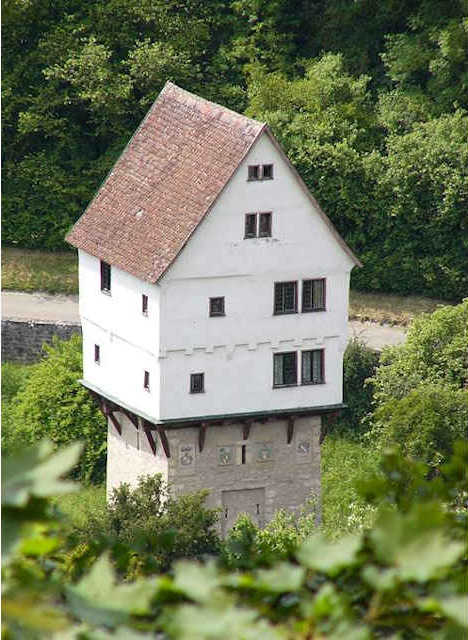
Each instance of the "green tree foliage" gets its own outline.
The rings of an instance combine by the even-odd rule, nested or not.
[[[106,441],[107,433],[105,420],[91,399],[89,393],[79,382],[82,375],[82,343],[80,337],[74,336],[68,341],[55,340],[52,346],[45,346],[46,355],[39,363],[31,366],[27,382],[14,398],[11,410],[12,429],[16,440],[23,443],[33,442],[47,438],[57,446],[80,440],[84,442],[84,451],[78,467],[73,471],[75,476],[86,482],[99,482],[104,478],[106,462]]]
[[[462,303],[454,307],[443,307],[429,315],[424,314],[415,319],[409,330],[407,340],[403,345],[385,350],[382,356],[382,363],[373,379],[375,408],[372,419],[372,429],[368,437],[376,440],[380,447],[396,444],[407,454],[436,466],[450,455],[454,442],[458,439],[468,437],[468,298]]]
[[[3,10],[3,241],[9,245],[54,249],[63,247],[63,235],[82,212],[148,108],[168,79],[238,111],[243,111],[269,122],[314,194],[365,265],[354,273],[354,285],[360,289],[404,293],[419,293],[449,300],[460,300],[468,289],[466,208],[467,200],[468,17],[465,0],[396,0],[347,2],[316,0],[142,0],[92,0],[86,3],[44,0],[6,0]]]
[[[317,636],[325,639],[382,637],[462,639],[468,627],[466,617],[467,595],[463,556],[466,552],[466,508],[458,513],[455,499],[466,490],[467,445],[459,443],[450,462],[442,467],[440,477],[430,481],[419,465],[394,453],[386,456],[379,476],[368,481],[363,493],[378,509],[376,522],[368,531],[349,535],[333,543],[318,532],[298,544],[288,560],[280,560],[267,568],[254,566],[247,570],[229,572],[210,561],[203,564],[183,560],[174,563],[171,574],[122,582],[108,554],[103,555],[80,580],[71,584],[56,567],[58,548],[32,543],[31,528],[41,525],[42,542],[58,528],[49,518],[47,496],[70,489],[59,478],[75,464],[77,450],[69,450],[50,457],[50,449],[36,449],[8,462],[2,495],[3,513],[11,544],[6,548],[3,581],[3,635],[8,639],[51,637],[54,630],[75,640],[148,639],[159,635],[171,638],[218,639],[304,639]]]

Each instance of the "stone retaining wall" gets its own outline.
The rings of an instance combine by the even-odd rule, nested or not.
[[[2,338],[1,355],[2,361],[13,361],[25,363],[30,363],[39,359],[42,355],[42,346],[45,342],[51,344],[53,336],[57,336],[61,339],[69,339],[73,334],[77,333],[81,334],[81,326],[75,323],[31,321],[6,319],[8,320],[2,320]]]

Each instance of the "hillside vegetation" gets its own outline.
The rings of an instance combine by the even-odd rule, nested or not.
[[[468,11],[464,0],[394,0],[350,2],[315,0],[117,0],[80,2],[76,0],[6,0],[3,5],[3,138],[4,164],[3,240],[8,246],[62,250],[66,231],[80,215],[167,79],[189,90],[268,123],[314,194],[365,266],[353,274],[353,285],[361,290],[421,294],[458,302],[468,290],[468,112]]]

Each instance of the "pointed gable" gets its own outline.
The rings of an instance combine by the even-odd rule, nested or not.
[[[66,238],[69,243],[82,250],[147,281],[156,282],[171,264],[218,196],[254,142],[264,129],[265,125],[186,92],[171,83],[167,83],[87,209]]]

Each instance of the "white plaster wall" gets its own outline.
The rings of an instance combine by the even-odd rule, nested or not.
[[[160,378],[159,353],[159,291],[157,286],[146,283],[117,268],[112,267],[111,296],[100,291],[100,261],[96,258],[80,251],[79,261],[80,308],[83,336],[83,371],[84,379],[107,394],[157,419],[159,415]],[[148,297],[148,316],[144,316],[141,311],[141,297],[144,292]],[[150,392],[146,391],[143,386],[145,369],[150,372]],[[94,362],[94,344],[100,345],[100,365]]]
[[[252,149],[212,210],[201,224],[175,262],[161,281],[161,418],[167,418],[247,411],[278,409],[339,403],[342,399],[342,356],[346,344],[349,277],[353,262],[338,243],[301,188],[288,166],[265,134]],[[326,385],[272,389],[273,352],[322,347],[326,348]],[[327,278],[327,312],[273,315],[274,282],[317,278]],[[247,212],[273,211],[272,238],[244,239],[244,217]],[[247,165],[274,163],[274,180],[247,182]],[[226,317],[208,318],[208,298],[225,295]],[[205,372],[206,394],[188,394],[189,373]]]

